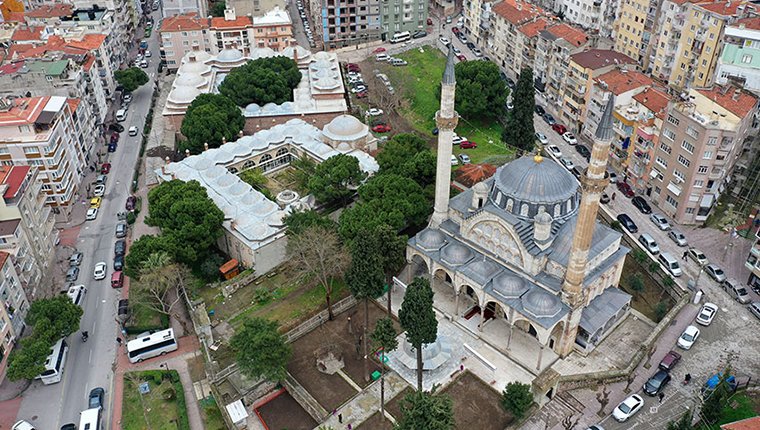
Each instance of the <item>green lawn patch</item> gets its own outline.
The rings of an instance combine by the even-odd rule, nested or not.
[[[126,330],[130,334],[138,334],[146,331],[158,329],[163,329],[169,326],[169,320],[168,316],[140,303],[135,303],[131,308],[132,315],[125,325]]]
[[[207,430],[225,430],[226,426],[220,410],[213,396],[208,397],[200,400],[202,417],[204,425],[203,428]]]
[[[720,425],[730,423],[752,417],[757,416],[760,412],[760,395],[743,392],[744,393],[737,394],[730,398],[726,406],[724,407],[721,420],[709,428],[712,430],[720,430]]]
[[[141,430],[145,429],[164,430],[175,429],[186,430],[190,429],[184,394],[178,373],[172,370],[168,371],[161,371],[132,372],[125,374],[123,400],[122,406],[123,414],[121,426],[125,430]],[[145,381],[151,390],[145,394],[140,394],[139,387]]]

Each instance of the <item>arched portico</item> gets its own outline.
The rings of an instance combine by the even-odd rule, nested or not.
[[[559,354],[559,346],[561,343],[562,334],[564,329],[564,321],[559,321],[553,328],[549,336],[548,343],[548,347],[554,351]]]
[[[430,274],[430,270],[428,265],[424,258],[418,254],[413,254],[410,259],[409,272],[409,278],[413,279],[417,277],[422,277],[429,278]]]

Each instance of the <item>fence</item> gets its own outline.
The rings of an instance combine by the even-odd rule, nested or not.
[[[323,310],[303,323],[286,333],[286,342],[291,343],[318,327],[328,320],[329,314],[327,310]],[[356,304],[356,300],[352,295],[334,304],[333,307],[333,314],[337,315],[347,310]]]

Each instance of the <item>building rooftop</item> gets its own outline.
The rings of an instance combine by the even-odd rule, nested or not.
[[[252,26],[252,18],[247,16],[240,16],[242,17],[237,17],[233,20],[228,20],[223,17],[215,17],[211,18],[210,28],[214,28],[235,29],[240,29]]]
[[[728,17],[737,15],[737,10],[741,5],[741,10],[738,12],[742,12],[748,8],[755,8],[751,5],[740,1],[730,0],[725,1],[699,3],[694,6],[711,12],[715,14]]]
[[[59,76],[65,71],[69,64],[69,61],[65,59],[60,60],[50,61],[32,61],[20,62],[25,64],[26,70],[34,72],[42,72],[46,75],[51,76]]]
[[[15,197],[20,189],[31,168],[30,166],[3,166],[0,170],[0,183],[7,186],[3,195],[3,199],[11,199]]]
[[[599,76],[595,80],[597,84],[616,95],[620,95],[629,91],[645,86],[649,86],[653,83],[652,79],[637,71],[616,69]]]
[[[760,415],[755,417],[749,418],[734,422],[730,423],[724,424],[720,426],[721,430],[757,430],[760,426]]]
[[[537,36],[541,30],[543,30],[549,25],[548,21],[542,18],[536,20],[525,24],[519,27],[519,31],[523,33],[526,36],[530,38]]]
[[[595,70],[616,64],[630,64],[635,65],[637,61],[621,53],[612,50],[596,49],[589,50],[571,55],[571,60],[583,67],[588,69]]]
[[[87,34],[80,40],[71,40],[67,41],[67,45],[76,48],[84,49],[88,51],[99,48],[103,43],[107,36],[103,34]]]
[[[659,118],[663,118],[666,112],[668,103],[672,99],[668,94],[661,90],[650,87],[639,93],[632,98],[655,114],[654,115]]]
[[[575,46],[582,46],[589,41],[588,35],[580,29],[563,23],[558,25],[553,26],[547,29],[548,32],[557,38],[565,40]]]
[[[76,111],[81,101],[79,98],[69,98],[67,99],[67,103],[69,106],[70,110],[72,113]]]
[[[9,253],[4,251],[0,251],[0,269],[2,269],[3,268],[5,263],[10,255]]]
[[[186,13],[167,18],[163,20],[159,31],[163,33],[164,32],[189,31],[205,29],[209,28],[209,20],[206,18],[202,18],[196,13]]]
[[[696,91],[740,118],[743,118],[753,110],[757,104],[758,99],[751,93],[730,85],[724,86],[715,85],[711,88],[696,89]]]
[[[20,98],[9,100],[2,100],[3,104],[8,103],[12,105],[7,109],[0,109],[0,127],[7,126],[16,126],[33,124],[41,114],[51,97]]]
[[[492,6],[492,12],[500,16],[515,25],[523,24],[532,19],[535,18],[544,13],[543,9],[537,6],[527,3],[519,2],[515,0],[504,0]]]
[[[45,29],[45,26],[30,26],[22,25],[17,28],[13,34],[12,41],[38,41],[42,40],[42,34]]]
[[[25,21],[25,16],[24,12],[9,12],[7,17],[5,17],[4,22],[9,22],[24,23]]]
[[[21,221],[20,217],[19,218],[11,219],[0,221],[0,237],[13,235],[16,231],[17,228]]]
[[[262,16],[255,16],[252,18],[254,27],[259,25],[264,26],[270,25],[293,24],[290,17],[286,10],[279,9],[279,6],[275,6],[275,8],[266,13]]]
[[[52,18],[70,16],[75,8],[70,4],[59,4],[37,6],[35,9],[25,12],[26,17],[33,18]]]
[[[760,31],[760,16],[754,16],[752,17],[744,18],[740,19],[729,25],[729,27],[741,29],[757,30]]]

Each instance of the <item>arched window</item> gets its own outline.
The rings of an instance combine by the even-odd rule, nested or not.
[[[520,215],[523,216],[527,216],[529,212],[529,206],[527,203],[523,203],[521,206],[520,211]]]
[[[284,148],[281,148],[277,151],[276,156],[279,157],[288,154],[289,152],[288,148],[282,147]]]
[[[567,201],[567,211],[565,212],[570,213],[572,210],[572,199],[571,199]]]
[[[271,160],[272,158],[273,157],[269,154],[265,154],[261,157],[260,162],[262,164],[266,162]]]
[[[244,169],[249,169],[255,167],[256,163],[252,160],[248,160],[244,163],[243,168]]]
[[[227,169],[230,173],[235,174],[239,173],[238,172],[238,169],[234,167],[230,167]]]
[[[513,208],[513,205],[514,203],[512,199],[508,199],[506,205],[506,210],[507,212],[511,212]]]
[[[561,209],[561,205],[560,204],[556,204],[554,207],[554,218],[557,218],[560,214]]]
[[[260,167],[263,172],[265,172],[273,168],[274,166],[272,159],[273,157],[269,154],[265,154],[261,157],[260,162]]]

